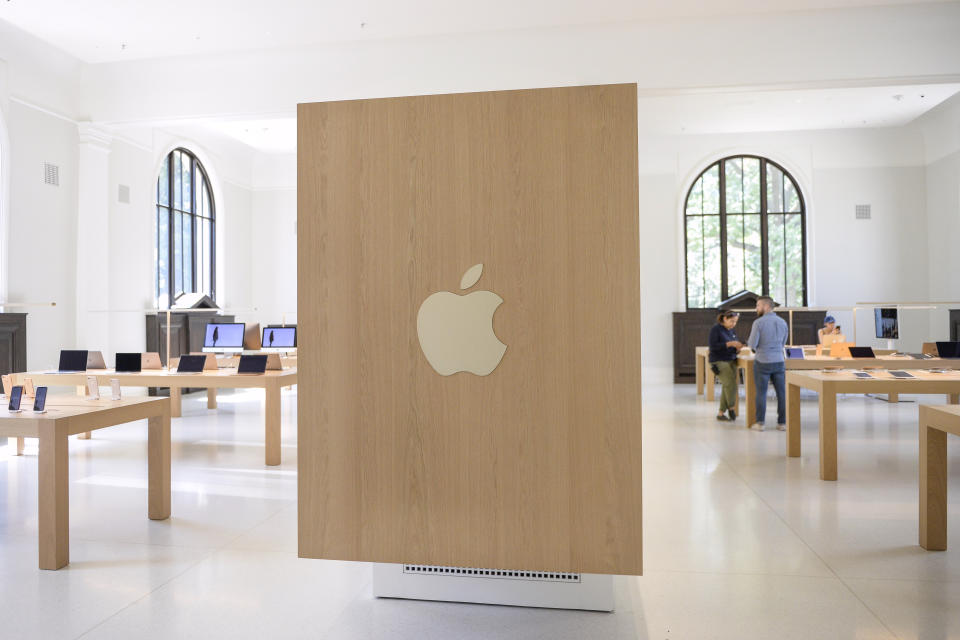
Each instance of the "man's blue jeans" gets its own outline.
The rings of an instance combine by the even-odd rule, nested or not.
[[[754,376],[756,391],[756,422],[762,424],[765,420],[767,393],[770,381],[772,380],[777,398],[777,424],[786,424],[785,362],[766,363],[754,362]]]

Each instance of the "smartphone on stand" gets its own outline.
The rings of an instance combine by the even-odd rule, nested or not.
[[[19,385],[12,387],[9,397],[8,411],[14,413],[18,413],[21,411],[20,407],[23,387]]]
[[[34,398],[33,412],[42,414],[46,413],[45,406],[47,391],[47,386],[36,387]]]

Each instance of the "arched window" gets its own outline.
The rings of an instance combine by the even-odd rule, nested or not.
[[[207,175],[198,159],[186,149],[179,148],[172,151],[163,162],[157,182],[156,196],[155,253],[156,268],[155,281],[157,308],[167,308],[181,293],[202,292],[215,299],[215,207]]]
[[[777,302],[786,306],[805,306],[807,302],[806,273],[805,205],[796,181],[779,165],[762,157],[736,156],[722,159],[706,168],[693,183],[685,200],[686,300],[688,309],[714,308],[722,301],[744,290],[771,296]]]

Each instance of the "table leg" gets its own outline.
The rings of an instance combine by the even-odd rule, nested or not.
[[[820,476],[821,480],[836,481],[838,476],[837,467],[837,399],[835,391],[823,389],[820,393],[819,401],[820,415],[819,437],[820,455]]]
[[[798,385],[787,384],[787,457],[800,457],[801,453],[801,413],[800,409],[801,389]]]
[[[706,359],[699,354],[695,354],[695,375],[697,391],[697,395],[703,394],[704,390],[705,360]]]
[[[153,520],[162,520],[168,518],[171,512],[171,452],[170,413],[168,405],[162,415],[149,418],[148,423],[148,517]]]
[[[714,401],[715,397],[716,376],[711,368],[706,364],[705,371],[705,383],[706,387],[705,392],[706,399],[709,401]]]
[[[947,550],[947,436],[946,432],[930,427],[923,407],[921,407],[919,437],[919,502],[920,506],[919,519],[919,543],[922,548],[929,550]]]
[[[267,379],[265,393],[265,464],[269,466],[279,465],[281,461],[281,397],[279,384]]]
[[[173,417],[182,417],[182,392],[181,388],[170,387],[171,415]]]
[[[756,422],[756,388],[753,373],[753,361],[748,361],[744,369],[745,404],[746,426],[748,428]]]
[[[207,409],[217,409],[217,388],[207,388]]]
[[[951,394],[947,395],[947,400],[948,404],[960,404],[960,394]]]
[[[888,403],[898,403],[899,401],[899,393],[895,392],[892,392],[887,394],[888,396],[887,401],[888,399]]]
[[[76,385],[76,395],[83,397],[86,397],[87,393],[87,387],[82,385]],[[92,436],[91,432],[85,432],[77,435],[77,439],[82,440],[89,440]]]
[[[8,445],[13,455],[19,456],[23,455],[24,445],[24,438],[20,437],[8,437]]]
[[[46,420],[41,423],[40,430],[38,463],[39,565],[40,569],[55,570],[69,564],[69,507],[68,484],[68,444],[65,429],[61,421]]]
[[[734,404],[734,411],[737,416],[741,415],[740,414],[740,394],[739,379],[740,371],[738,367],[735,371],[736,390]]]

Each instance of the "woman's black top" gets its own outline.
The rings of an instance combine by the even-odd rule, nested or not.
[[[735,347],[727,347],[726,343],[732,341],[738,341],[736,334],[733,330],[729,330],[718,323],[711,328],[709,336],[709,362],[728,361],[736,360],[738,351]]]

